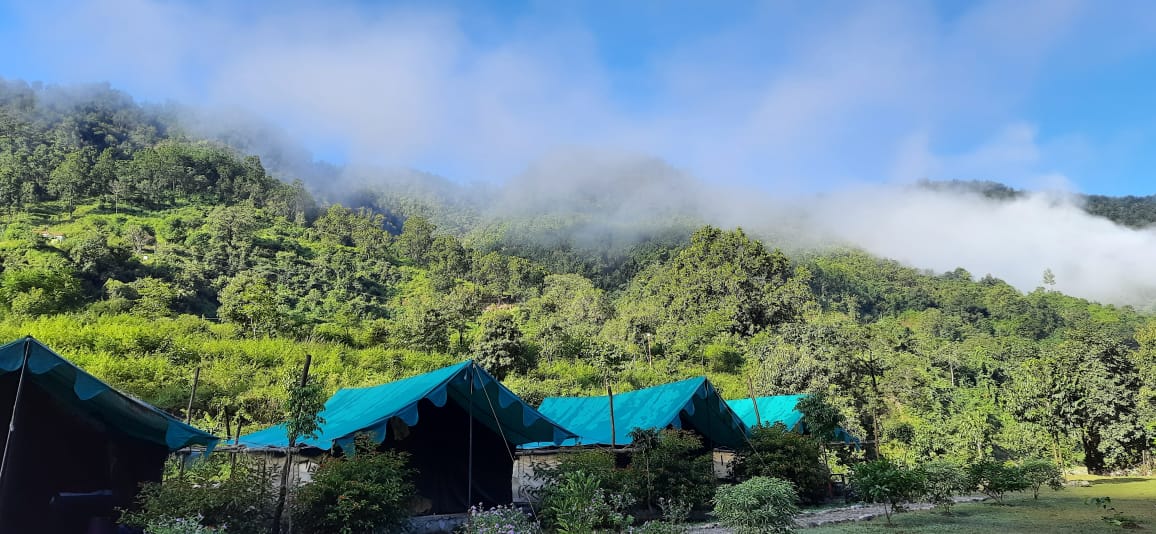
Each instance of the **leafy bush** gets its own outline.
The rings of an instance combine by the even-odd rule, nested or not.
[[[886,520],[890,524],[891,514],[902,510],[902,505],[912,501],[923,493],[924,482],[922,473],[899,466],[885,459],[881,459],[856,465],[852,473],[851,483],[858,494],[864,499],[870,502],[883,503]]]
[[[513,506],[497,506],[486,510],[479,505],[470,507],[468,521],[455,531],[459,534],[537,534],[541,532],[539,525],[531,518]]]
[[[313,474],[312,482],[298,489],[292,511],[294,524],[304,533],[355,532],[371,532],[379,530],[395,530],[408,519],[408,507],[415,491],[412,480],[415,473],[407,464],[409,455],[392,451],[380,451],[359,445],[356,455],[325,459]]]
[[[653,510],[659,497],[678,500],[687,503],[693,508],[704,508],[710,499],[716,482],[713,472],[712,460],[709,451],[705,451],[700,438],[691,432],[682,430],[652,430],[636,429],[631,434],[635,449],[629,466],[625,473],[627,490],[649,509]]]
[[[203,516],[199,515],[188,518],[162,518],[149,521],[143,529],[149,534],[226,534],[226,527],[222,526],[214,528],[202,525]]]
[[[563,474],[557,485],[549,487],[544,493],[541,504],[544,522],[560,534],[583,534],[593,532],[595,528],[602,527],[620,529],[633,523],[633,518],[624,512],[633,499],[620,494],[609,494],[599,486],[598,479],[595,475],[581,471],[571,471]]]
[[[1021,475],[1032,490],[1034,499],[1038,499],[1038,495],[1041,488],[1045,485],[1057,491],[1063,489],[1063,478],[1062,471],[1051,461],[1040,459],[1029,459],[1022,464],[1019,468]]]
[[[542,489],[537,490],[535,497],[542,498],[541,493],[560,484],[567,473],[582,472],[595,477],[598,481],[599,487],[610,492],[621,493],[624,488],[624,473],[615,466],[616,459],[614,453],[604,450],[586,450],[574,452],[567,452],[559,455],[555,464],[537,463],[533,465],[535,479],[541,482]]]
[[[271,526],[274,494],[271,488],[271,472],[265,472],[257,462],[244,457],[238,458],[235,468],[225,463],[223,455],[217,455],[195,465],[181,477],[143,485],[133,509],[125,512],[121,520],[126,525],[164,532],[220,532],[225,525],[230,533],[253,534],[267,532]],[[196,527],[214,527],[218,530],[191,530]]]
[[[687,503],[673,499],[658,498],[658,506],[661,511],[661,520],[648,521],[638,528],[630,530],[634,534],[688,534],[689,528],[686,521],[691,511],[691,506]]]
[[[803,502],[819,502],[825,497],[829,475],[828,469],[822,460],[822,455],[818,443],[814,440],[790,431],[783,424],[777,423],[772,426],[758,426],[752,429],[748,444],[737,453],[732,465],[735,476],[741,479],[757,476],[772,477],[786,480],[794,484]]]
[[[954,503],[953,497],[972,490],[968,474],[961,466],[949,461],[940,460],[928,462],[919,467],[924,481],[922,497],[939,509],[949,513]]]
[[[1030,486],[1019,467],[990,460],[981,460],[971,465],[968,470],[971,485],[1000,504],[1002,504],[1006,493],[1025,490]]]
[[[755,477],[736,485],[722,486],[716,490],[714,499],[715,507],[714,513],[723,524],[733,529],[736,534],[786,533],[794,531],[794,515],[799,512],[796,504],[798,497],[790,482],[772,477]]]

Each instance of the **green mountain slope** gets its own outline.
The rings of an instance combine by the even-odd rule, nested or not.
[[[192,415],[206,428],[222,433],[279,421],[285,382],[307,353],[314,357],[316,375],[328,389],[377,383],[473,356],[528,398],[603,391],[608,379],[621,391],[706,373],[729,398],[746,396],[749,377],[759,394],[825,392],[848,419],[847,427],[894,456],[972,459],[1062,455],[1098,471],[1136,466],[1156,435],[1156,321],[1148,314],[1062,295],[1046,285],[1026,294],[991,276],[977,279],[962,269],[936,275],[851,249],[788,255],[740,231],[709,227],[659,201],[636,219],[603,220],[580,208],[604,196],[561,204],[574,190],[534,190],[532,196],[557,195],[559,210],[519,209],[517,203],[484,210],[459,185],[414,174],[357,192],[343,205],[271,176],[259,159],[212,140],[192,138],[161,108],[147,108],[108,88],[73,91],[0,83],[0,339],[33,334],[97,375],[174,413],[182,410],[194,367],[204,371]],[[607,187],[635,199],[678,182],[679,177],[643,162],[639,182],[606,181]],[[635,202],[600,204],[595,213],[622,212]],[[494,199],[481,187],[475,197]]]

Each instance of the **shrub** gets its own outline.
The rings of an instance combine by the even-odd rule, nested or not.
[[[786,480],[794,484],[803,502],[819,502],[825,497],[829,475],[828,469],[823,462],[819,444],[814,440],[788,430],[784,425],[777,423],[772,426],[758,426],[752,429],[748,445],[738,452],[732,464],[734,475],[740,479],[744,479],[756,476],[772,477]]]
[[[1029,459],[1022,464],[1019,469],[1023,478],[1033,492],[1033,498],[1037,499],[1041,488],[1045,485],[1057,491],[1063,489],[1063,478],[1062,471],[1051,461],[1040,459]]]
[[[559,454],[557,463],[553,464],[537,463],[533,465],[535,479],[541,482],[543,488],[550,488],[559,485],[566,474],[579,471],[595,477],[598,481],[599,487],[611,492],[621,493],[624,488],[624,473],[615,467],[616,460],[614,453],[604,450],[586,450]],[[542,493],[542,488],[536,493]]]
[[[924,481],[922,497],[939,509],[949,513],[954,503],[954,496],[967,492],[972,489],[967,472],[961,466],[949,461],[940,460],[926,463],[919,467]]]
[[[794,531],[794,515],[799,512],[796,503],[798,497],[790,482],[770,477],[755,477],[736,485],[722,486],[716,490],[714,500],[715,514],[723,524],[733,529],[736,534],[786,533]]]
[[[686,522],[691,510],[690,504],[673,499],[658,498],[658,506],[661,511],[662,520],[648,521],[636,529],[630,530],[634,534],[687,534],[690,530]]]
[[[901,467],[885,459],[881,459],[856,465],[851,480],[854,490],[864,499],[870,502],[883,503],[887,523],[891,524],[891,514],[902,510],[902,505],[912,501],[923,492],[924,481],[921,473]]]
[[[407,466],[408,455],[392,451],[378,451],[360,442],[355,455],[325,459],[313,474],[312,482],[298,489],[292,511],[294,524],[305,533],[394,531],[408,519],[410,502],[415,491],[412,481],[415,472]]]
[[[659,496],[688,503],[692,508],[705,508],[716,484],[710,452],[704,450],[701,440],[696,434],[682,430],[652,430],[636,429],[631,434],[635,450],[625,474],[626,489],[649,509],[654,510]]]
[[[497,506],[486,510],[479,505],[469,509],[468,522],[455,531],[459,534],[537,534],[541,532],[539,525],[527,515],[513,506]]]
[[[223,455],[216,455],[205,461],[197,463],[181,477],[143,485],[133,509],[125,512],[121,521],[127,525],[160,532],[221,532],[226,525],[230,533],[267,533],[272,523],[273,499],[274,493],[271,489],[271,471],[266,473],[256,461],[241,457],[234,468],[225,463]],[[218,530],[205,530],[215,526]]]
[[[990,460],[981,460],[971,465],[968,470],[971,485],[998,503],[1003,504],[1004,497],[1008,492],[1025,490],[1030,486],[1018,467]]]
[[[197,516],[186,518],[162,518],[149,521],[143,529],[149,534],[226,534],[226,529],[224,526],[215,528],[204,526],[201,522],[205,518],[198,514]]]
[[[599,487],[598,478],[592,474],[581,471],[571,471],[563,474],[557,484],[548,488],[544,492],[541,504],[544,521],[560,534],[583,534],[593,532],[596,527],[622,528],[632,523],[634,519],[623,512],[633,500],[620,494],[607,494],[605,490]]]

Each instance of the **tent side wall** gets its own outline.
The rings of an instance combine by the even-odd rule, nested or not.
[[[466,512],[470,506],[480,503],[488,507],[512,502],[511,476],[513,471],[513,449],[499,434],[491,430],[454,402],[448,402],[440,408],[423,399],[419,404],[420,419],[416,426],[392,425],[388,439],[382,444],[382,448],[408,453],[410,457],[410,465],[418,471],[416,479],[420,508],[418,512],[439,514]],[[471,442],[470,431],[472,425],[472,477],[470,466]],[[467,487],[472,479],[472,491]]]
[[[160,481],[168,451],[166,447],[130,438],[89,417],[77,413],[33,380],[26,379],[15,424],[4,483],[0,491],[0,532],[87,532],[87,516],[112,512],[112,507],[126,507],[132,504],[142,481]],[[9,373],[0,377],[0,420],[7,421],[12,413],[19,373]],[[51,506],[52,499],[60,493],[89,493],[103,490],[111,491],[111,497],[97,499],[82,507]],[[0,439],[0,455],[5,446]]]

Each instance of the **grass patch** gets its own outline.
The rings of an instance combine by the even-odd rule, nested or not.
[[[1042,492],[1038,501],[1033,500],[1030,494],[1019,493],[1009,497],[1005,506],[986,504],[962,504],[955,507],[955,514],[948,516],[928,511],[914,512],[893,516],[894,526],[889,527],[881,520],[821,527],[806,530],[813,534],[905,532],[936,533],[986,533],[1007,532],[1061,534],[1095,532],[1122,532],[1134,529],[1145,531],[1156,528],[1156,477],[1115,478],[1096,478],[1090,487],[1070,487],[1058,492]],[[1086,501],[1103,497],[1110,498],[1109,508],[1115,508],[1107,510]],[[1106,522],[1105,517],[1117,520]]]

